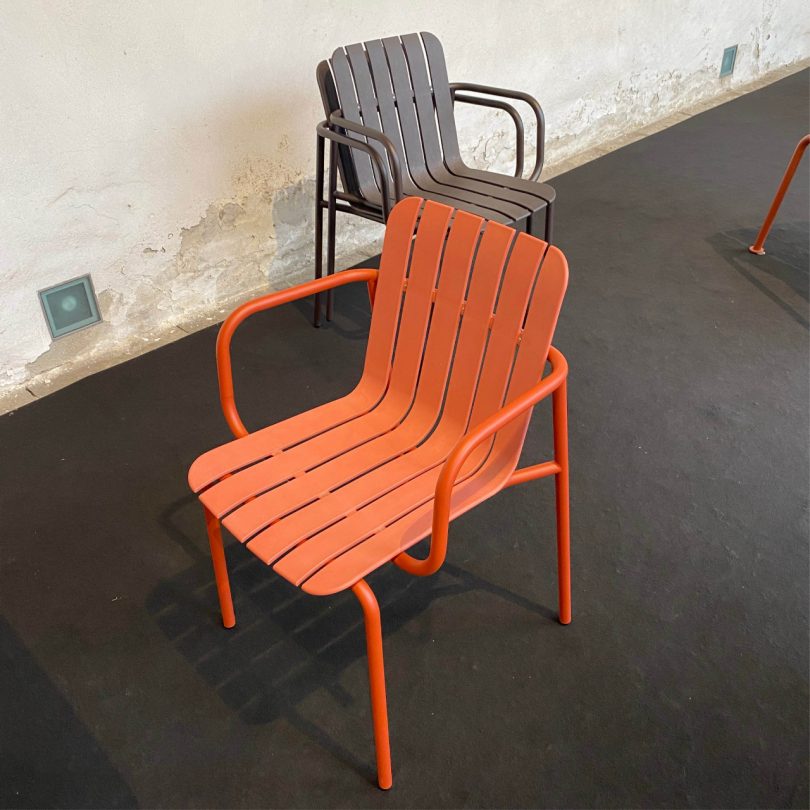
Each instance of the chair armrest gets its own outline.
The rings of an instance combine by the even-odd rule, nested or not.
[[[534,113],[537,126],[536,151],[535,165],[528,179],[532,181],[537,181],[542,171],[544,159],[545,120],[542,108],[534,97],[524,92],[492,87],[484,85],[468,83],[450,83],[451,93],[454,97],[457,91],[467,91],[492,96],[498,96],[522,101],[528,105]]]
[[[516,131],[516,163],[514,177],[521,177],[524,169],[525,147],[524,140],[524,128],[522,120],[516,109],[511,105],[501,100],[493,98],[485,98],[459,93],[452,93],[453,101],[494,108],[507,112],[514,122]]]
[[[394,188],[394,203],[398,202],[403,198],[402,191],[402,175],[400,165],[395,146],[388,136],[378,130],[344,119],[342,111],[338,110],[330,114],[327,124],[330,127],[336,127],[362,136],[378,143],[383,147],[390,167],[390,175],[392,179]],[[384,184],[388,177],[384,174],[382,163],[379,159],[379,154],[366,143],[368,153],[377,155],[378,159],[375,163],[380,173]],[[357,147],[364,142],[349,138],[345,145],[352,147]],[[333,129],[329,129],[334,134],[338,134]]]
[[[452,490],[462,466],[475,449],[514,419],[533,407],[559,387],[567,378],[568,366],[563,355],[552,346],[548,354],[552,369],[548,376],[470,430],[456,445],[444,463],[435,488],[430,550],[426,558],[419,560],[404,552],[395,558],[396,565],[409,573],[417,575],[428,575],[436,572],[443,564],[446,554],[451,507]]]
[[[236,438],[241,438],[249,433],[240,418],[235,403],[230,352],[231,340],[236,329],[245,319],[256,313],[336,287],[351,283],[364,281],[372,285],[376,282],[378,271],[372,268],[347,270],[256,298],[241,305],[228,315],[219,330],[216,345],[216,359],[220,400],[224,416],[229,427]]]

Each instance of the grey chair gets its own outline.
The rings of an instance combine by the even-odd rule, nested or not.
[[[406,195],[434,200],[525,231],[551,242],[555,193],[550,186],[537,182],[543,167],[544,123],[542,108],[532,96],[521,92],[468,83],[449,83],[442,45],[434,34],[423,32],[359,43],[335,50],[331,58],[318,64],[317,76],[326,118],[317,128],[316,177],[316,279],[323,274],[323,217],[327,211],[327,274],[335,270],[335,221],[338,210],[385,224],[392,206]],[[515,123],[517,156],[514,177],[471,167],[465,164],[460,153],[454,111],[456,101],[505,110]],[[537,139],[535,162],[529,177],[524,180],[524,127],[519,113],[504,98],[522,101],[529,105],[536,117]],[[329,141],[328,184],[324,194],[325,142]],[[321,301],[315,297],[315,326],[320,325]],[[327,298],[327,319],[332,319],[332,293]]]

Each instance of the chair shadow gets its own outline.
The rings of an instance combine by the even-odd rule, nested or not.
[[[366,656],[362,611],[349,591],[327,599],[312,598],[270,571],[267,566],[236,543],[225,543],[237,624],[232,631],[221,626],[211,564],[206,550],[190,537],[198,535],[205,543],[205,534],[196,496],[190,495],[172,503],[159,520],[167,535],[187,551],[194,561],[190,568],[160,583],[149,596],[145,607],[167,638],[224,703],[248,725],[264,724],[282,718],[333,756],[373,781],[368,758],[359,756],[298,710],[305,698],[323,689],[343,708],[353,704],[353,698],[340,683],[343,671]],[[413,578],[391,565],[373,575],[371,581],[383,612],[385,637],[389,637],[440,599],[473,591],[487,592],[548,619],[556,619],[555,612],[448,563],[438,574],[427,578]]]
[[[807,303],[810,299],[810,267],[807,244],[807,222],[793,222],[775,225],[768,238],[765,255],[753,255],[748,250],[748,246],[754,243],[757,233],[756,229],[738,229],[715,234],[708,239],[709,244],[732,268],[784,311],[795,321],[806,329],[810,329],[807,307],[801,311],[785,297],[785,292],[789,290],[789,297],[795,296]]]

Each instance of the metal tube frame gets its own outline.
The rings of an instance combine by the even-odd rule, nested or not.
[[[528,179],[532,181],[537,181],[541,174],[544,162],[545,119],[542,108],[538,101],[530,94],[518,91],[478,84],[462,83],[450,83],[451,96],[461,101],[469,102],[469,98],[466,93],[471,92],[489,96],[497,96],[522,101],[532,109],[535,117],[537,128],[535,164]],[[459,99],[457,91],[466,91],[464,96]],[[476,103],[483,104],[485,99],[479,99]]]
[[[522,177],[525,158],[525,136],[522,118],[513,106],[492,96],[499,96],[525,102],[532,110],[536,118],[537,131],[535,164],[528,180],[538,182],[544,163],[545,118],[542,108],[535,98],[526,93],[483,85],[466,83],[450,83],[450,90],[453,101],[500,109],[508,113],[516,126],[516,165],[514,177]],[[554,201],[547,201],[545,209],[545,221],[543,225],[543,239],[550,244],[553,242],[553,231],[554,217],[553,213]],[[540,236],[534,229],[533,214],[527,221],[527,231],[533,235]],[[478,93],[486,97],[474,96],[460,90]]]
[[[335,229],[337,212],[357,214],[366,218],[383,224],[387,221],[391,207],[403,197],[400,166],[393,143],[383,133],[344,119],[338,109],[327,120],[320,123],[316,129],[317,144],[316,148],[315,259],[315,279],[321,278],[323,274],[323,210],[327,210],[327,276],[332,276],[335,266]],[[380,191],[381,206],[376,210],[365,200],[337,190],[338,168],[338,144],[365,152],[370,157]],[[324,146],[327,139],[330,143],[327,196],[324,200]],[[391,173],[387,171],[380,152],[371,143],[347,136],[345,130],[381,144]],[[313,323],[318,328],[321,323],[321,307],[320,296],[315,297]],[[327,293],[326,320],[330,322],[333,312],[333,296],[331,290]],[[347,205],[338,205],[340,200]]]
[[[748,250],[752,253],[758,255],[765,255],[764,244],[786,193],[791,183],[803,155],[810,143],[810,133],[801,139],[794,150],[790,161],[772,201],[771,205],[753,245],[749,246]]]

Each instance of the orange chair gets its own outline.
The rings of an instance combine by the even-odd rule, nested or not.
[[[387,225],[380,269],[352,269],[248,302],[237,309],[224,322],[216,344],[220,394],[224,415],[236,439],[199,457],[190,468],[189,482],[204,506],[223,624],[233,628],[235,621],[219,521],[252,552],[290,582],[315,595],[329,595],[351,588],[360,602],[365,619],[370,688],[379,787],[392,787],[379,605],[364,577],[389,561],[415,576],[433,574],[445,560],[449,521],[509,485],[554,474],[556,491],[559,615],[563,625],[571,620],[566,386],[567,362],[550,344],[567,283],[567,261],[557,248],[512,228],[412,196],[394,207]],[[237,326],[251,314],[352,282],[366,282],[374,305],[365,364],[359,384],[348,395],[264,429],[248,434],[235,407],[230,358],[230,341]],[[516,470],[533,406],[551,393],[553,398],[554,460]],[[419,560],[405,551],[430,534],[428,556]],[[552,370],[542,376],[548,358]]]

